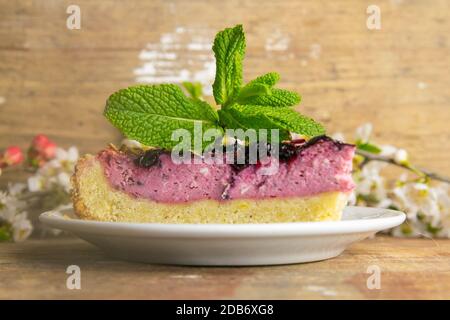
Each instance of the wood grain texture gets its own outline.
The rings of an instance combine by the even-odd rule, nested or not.
[[[134,84],[133,70],[140,66],[139,53],[148,43],[158,43],[163,33],[173,32],[178,26],[210,30],[212,36],[216,30],[242,22],[246,30],[248,47],[245,62],[245,78],[249,79],[264,72],[276,70],[282,75],[282,86],[297,90],[304,98],[299,110],[324,122],[330,133],[342,130],[350,138],[356,127],[365,122],[374,123],[376,142],[398,145],[408,149],[417,164],[450,176],[449,156],[450,122],[450,3],[445,0],[432,1],[377,1],[382,13],[382,30],[372,32],[366,28],[366,8],[371,2],[355,0],[326,1],[268,1],[264,0],[222,1],[93,1],[81,0],[77,2],[81,9],[81,30],[67,30],[66,25],[66,8],[72,1],[14,1],[0,0],[0,96],[6,100],[0,106],[0,148],[14,143],[25,148],[35,133],[47,133],[62,146],[76,145],[84,152],[94,152],[111,142],[117,142],[121,135],[101,116],[105,100],[114,90]],[[266,40],[275,34],[282,34],[290,39],[288,49],[278,52],[265,50]],[[1,177],[0,184],[5,185],[6,181],[24,179],[14,171]],[[312,47],[320,48],[319,54],[311,55]]]
[[[98,249],[80,240],[71,238],[47,240],[33,240],[18,244],[0,244],[0,299],[53,299],[266,299],[450,299],[450,242],[445,240],[399,239],[380,236],[354,245],[337,258],[320,262],[281,266],[253,267],[184,267],[151,265],[118,261],[106,256]],[[75,264],[81,268],[81,290],[70,290],[66,288],[66,267]],[[381,289],[368,290],[366,283],[368,278],[367,268],[372,265],[379,266],[381,273]]]

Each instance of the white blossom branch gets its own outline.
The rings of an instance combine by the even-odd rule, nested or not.
[[[363,150],[357,149],[355,153],[365,158],[364,162],[373,161],[379,161],[389,163],[413,172],[417,174],[425,177],[443,182],[450,184],[450,178],[430,171],[426,169],[420,168],[415,167],[407,163],[400,163],[395,161],[395,159],[390,157],[374,154]]]

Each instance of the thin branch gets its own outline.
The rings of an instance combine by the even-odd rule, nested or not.
[[[365,158],[364,160],[365,162],[370,161],[379,161],[389,163],[413,172],[419,175],[432,179],[444,182],[450,184],[450,178],[441,175],[422,168],[417,168],[411,165],[398,163],[392,158],[375,154],[365,151],[357,149],[356,154],[357,154]]]
[[[32,200],[36,198],[40,198],[44,196],[51,195],[52,193],[52,191],[36,191],[34,192],[30,192],[21,194],[17,196],[17,200],[18,199],[22,201],[27,201]]]

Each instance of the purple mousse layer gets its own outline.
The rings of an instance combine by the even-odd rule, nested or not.
[[[110,149],[100,152],[97,157],[103,166],[105,174],[112,187],[138,198],[144,198],[159,202],[176,203],[207,199],[219,200],[230,199],[254,199],[299,196],[309,196],[324,192],[334,191],[349,192],[353,189],[354,185],[351,177],[352,163],[355,147],[350,145],[337,142],[326,137],[306,143],[299,148],[299,153],[286,162],[278,162],[273,158],[271,163],[264,165],[251,165],[239,171],[226,164],[173,164],[169,154],[162,153],[160,157],[160,164],[149,168],[144,168],[136,165],[133,156]],[[268,166],[276,167],[276,163],[278,168],[273,175],[265,175]]]

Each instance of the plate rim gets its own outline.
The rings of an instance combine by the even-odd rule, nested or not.
[[[254,224],[176,224],[154,223],[109,222],[75,219],[69,219],[54,211],[48,211],[41,214],[38,219],[43,223],[51,227],[67,231],[76,234],[93,234],[114,236],[141,237],[200,238],[211,237],[215,238],[220,237],[232,238],[241,237],[278,237],[345,234],[368,232],[376,232],[394,227],[404,222],[406,218],[406,214],[400,211],[390,209],[354,206],[348,206],[343,210],[361,210],[373,214],[381,211],[384,216],[335,221],[305,222],[294,222]],[[65,212],[74,210],[68,208]]]

